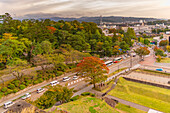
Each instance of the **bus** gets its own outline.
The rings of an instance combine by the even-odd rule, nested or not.
[[[109,66],[113,64],[113,62],[111,61],[107,61],[103,64],[106,64],[106,66]]]
[[[116,63],[121,62],[122,61],[122,57],[118,57],[114,59],[113,62]]]

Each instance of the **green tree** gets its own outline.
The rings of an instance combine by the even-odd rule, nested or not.
[[[149,54],[151,52],[145,47],[139,47],[141,48],[136,48],[138,49],[134,50],[136,54],[138,54],[143,60],[144,58],[144,56]]]

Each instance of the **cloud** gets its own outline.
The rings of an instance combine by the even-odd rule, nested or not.
[[[20,17],[52,17],[56,16],[71,17],[92,16],[97,16],[101,15],[106,16],[132,16],[151,17],[166,18],[170,18],[170,17],[169,15],[168,17],[166,12],[170,12],[170,5],[168,5],[168,1],[170,0],[1,0],[0,3],[0,13],[10,12],[8,13],[15,14]],[[4,6],[6,7],[1,7]]]

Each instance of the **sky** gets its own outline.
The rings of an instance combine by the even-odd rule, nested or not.
[[[170,13],[169,15],[170,9],[170,0],[0,0],[0,15],[6,13],[6,12],[11,13],[12,17],[21,18],[39,18],[60,17],[71,17],[94,16],[101,16],[99,15],[106,16],[115,16],[136,17],[147,17],[162,18],[169,19],[170,17]]]

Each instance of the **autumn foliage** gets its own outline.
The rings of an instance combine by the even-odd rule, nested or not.
[[[99,59],[100,58],[92,57],[85,57],[87,58],[83,58],[83,60],[77,65],[77,69],[76,71],[80,73],[84,73],[82,72],[86,73],[85,77],[87,81],[90,81],[94,86],[95,88],[95,84],[106,80],[107,76],[103,74],[106,73],[109,71],[109,70],[104,63],[105,62]]]
[[[47,26],[47,27],[51,34],[53,34],[56,30],[57,29],[51,26]]]

